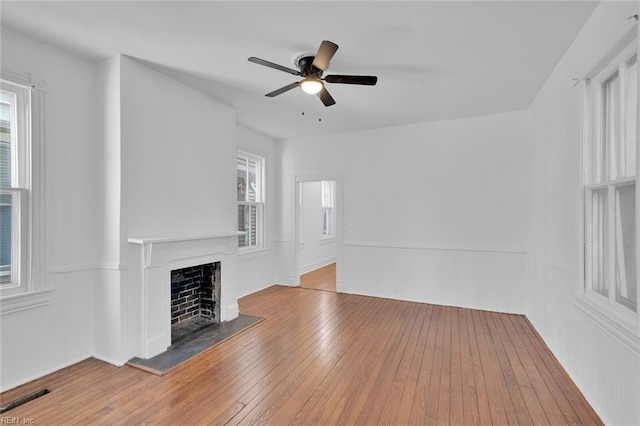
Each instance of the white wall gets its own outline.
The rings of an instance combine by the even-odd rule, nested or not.
[[[120,59],[120,99],[121,201],[118,205],[106,206],[107,210],[120,209],[122,244],[126,245],[129,238],[182,237],[204,236],[235,231],[235,164],[236,142],[235,111],[210,97],[131,58],[122,55]],[[134,279],[140,271],[131,269],[102,288],[103,302],[97,301],[97,310],[105,306],[104,315],[98,322],[97,335],[112,336],[109,345],[96,346],[96,356],[119,365],[138,353],[141,325],[144,321],[139,315],[142,294],[136,291],[142,284]],[[224,283],[224,300],[231,300],[227,305],[236,306],[237,296],[235,255],[223,264],[223,276],[234,278]],[[136,247],[130,247],[121,258],[128,268],[133,268]]]
[[[2,312],[0,318],[1,337],[0,390],[7,389],[90,356],[93,350],[93,289],[91,285],[95,278],[93,269],[97,248],[97,213],[98,197],[96,190],[99,178],[96,168],[97,163],[94,91],[94,64],[51,46],[2,26],[1,31],[1,65],[4,70],[21,73],[30,73],[46,93],[46,252],[47,260],[46,287],[53,289],[49,305],[12,313]]]
[[[301,205],[300,209],[301,231],[299,248],[300,252],[300,274],[304,274],[332,263],[336,261],[336,242],[335,238],[322,238],[322,184],[320,180],[313,182],[301,182]]]
[[[597,8],[573,44],[540,91],[527,113],[528,157],[527,258],[527,316],[606,424],[640,424],[640,354],[619,341],[576,308],[574,295],[580,287],[580,202],[581,86],[574,87],[573,79],[582,77],[597,57],[605,53],[609,44],[621,28],[634,26],[627,18],[638,12],[638,2],[603,2]]]
[[[420,124],[361,132],[283,141],[283,234],[291,247],[293,243],[293,184],[296,176],[331,175],[343,177],[342,203],[343,207],[343,288],[345,292],[509,312],[525,312],[523,299],[525,263],[524,247],[525,169],[524,140],[525,112],[514,112],[470,119]],[[286,269],[293,276],[293,256],[285,254]]]
[[[282,245],[279,218],[280,188],[280,175],[281,171],[279,146],[277,142],[248,128],[238,125],[236,131],[238,149],[261,157],[265,158],[265,208],[264,250],[238,255],[238,296],[241,297],[255,292],[277,283],[276,273],[281,263],[281,255]]]
[[[235,111],[206,95],[127,57],[122,57],[121,79],[122,137],[122,181],[126,229],[129,237],[187,236],[236,230],[237,225],[234,213],[235,199],[235,164],[236,142]]]

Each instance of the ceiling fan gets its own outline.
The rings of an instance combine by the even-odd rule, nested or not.
[[[377,76],[345,75],[333,74],[322,77],[323,72],[327,69],[330,61],[338,49],[338,45],[330,41],[324,40],[321,44],[315,56],[306,55],[296,58],[295,63],[299,70],[290,68],[255,57],[248,58],[248,61],[282,71],[286,72],[290,74],[303,77],[301,81],[295,82],[268,93],[264,96],[270,97],[274,97],[279,95],[299,86],[307,93],[312,94],[317,94],[322,102],[327,107],[336,103],[325,87],[324,83],[330,83],[364,85],[375,85],[377,82]]]

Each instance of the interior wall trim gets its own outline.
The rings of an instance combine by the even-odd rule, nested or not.
[[[127,268],[126,264],[108,263],[85,263],[87,264],[65,265],[49,268],[47,272],[50,274],[62,274],[75,273],[93,270],[100,270],[119,271],[126,270]]]
[[[350,247],[378,248],[391,249],[421,250],[434,251],[447,251],[470,252],[502,253],[511,254],[526,254],[525,249],[515,248],[483,247],[457,246],[437,245],[425,244],[403,243],[379,242],[345,241],[342,245]]]
[[[526,254],[537,261],[561,273],[569,278],[573,280],[578,280],[578,274],[563,266],[544,257],[535,254],[528,251]]]

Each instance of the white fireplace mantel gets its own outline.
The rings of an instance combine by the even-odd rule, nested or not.
[[[164,352],[171,344],[170,293],[170,275],[172,270],[209,263],[221,262],[221,278],[220,311],[221,321],[228,321],[238,316],[237,292],[237,237],[243,233],[234,231],[192,236],[184,236],[129,238],[129,279],[133,306],[132,319],[135,326],[133,332],[133,346],[137,357],[149,358]]]

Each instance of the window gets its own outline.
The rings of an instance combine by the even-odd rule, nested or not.
[[[28,252],[29,212],[31,181],[30,182],[31,127],[30,112],[31,88],[15,84],[2,80],[0,90],[0,288],[3,296],[27,291],[28,283]]]
[[[322,237],[327,238],[332,237],[333,232],[332,213],[334,205],[334,181],[321,181],[322,205]]]
[[[632,320],[637,310],[638,299],[636,235],[636,198],[637,194],[636,175],[638,71],[636,41],[621,51],[613,60],[586,83],[587,119],[584,155],[585,161],[584,187],[585,249],[584,254],[585,292],[613,311]]]
[[[264,175],[264,159],[250,154],[239,151],[237,155],[237,190],[238,212],[238,230],[246,234],[238,236],[238,243],[240,248],[259,248],[263,246],[264,189],[263,185]]]

